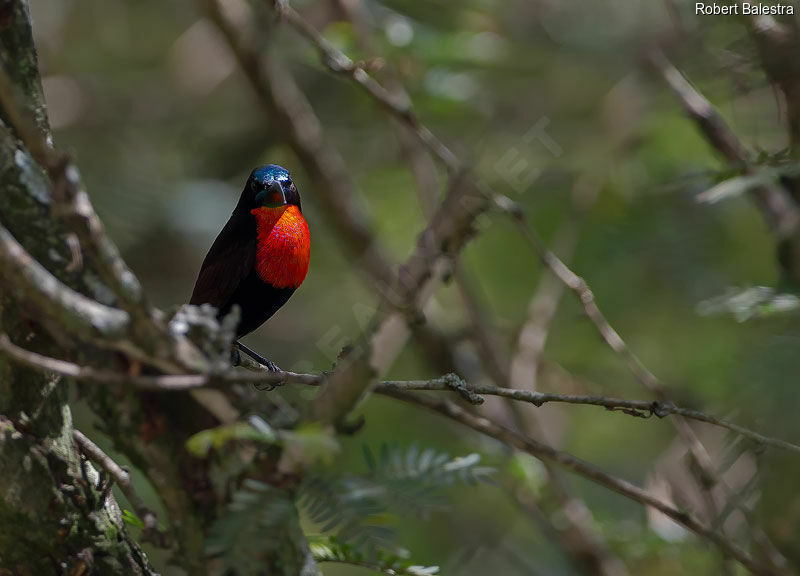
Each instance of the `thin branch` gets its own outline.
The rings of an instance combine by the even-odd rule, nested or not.
[[[512,359],[509,380],[511,388],[536,390],[539,367],[546,343],[550,325],[556,313],[565,285],[551,271],[546,270],[534,295],[530,300],[527,319],[519,333],[516,349]],[[601,179],[594,175],[580,178],[574,185],[572,193],[572,207],[570,212],[556,234],[553,245],[566,261],[570,260],[577,246],[583,216],[593,204],[602,186]]]
[[[24,306],[35,308],[37,322],[49,328],[58,337],[72,336],[102,348],[120,351],[132,358],[154,365],[167,372],[180,372],[183,366],[204,365],[195,348],[185,339],[178,339],[156,357],[140,347],[140,338],[130,338],[131,319],[126,311],[104,305],[67,286],[46,269],[24,249],[4,226],[0,223],[0,278],[9,292]],[[176,362],[176,358],[180,360],[180,367]]]
[[[527,222],[522,214],[518,212],[509,212],[523,235],[534,249],[545,266],[572,292],[582,305],[586,315],[592,322],[602,338],[611,349],[625,361],[630,370],[641,383],[663,401],[665,392],[663,387],[656,377],[630,349],[615,329],[610,324],[595,302],[593,293],[584,279],[576,274],[554,253],[547,247],[534,229]]]
[[[675,67],[659,50],[650,55],[650,62],[659,72],[683,106],[688,116],[693,119],[701,132],[709,142],[734,167],[742,169],[746,173],[754,173],[751,155],[714,107]],[[785,278],[800,283],[800,213],[797,206],[783,188],[777,185],[763,185],[750,189],[749,193],[762,212],[767,223],[772,229],[779,243],[778,260]],[[693,431],[679,420],[675,422],[679,433],[689,448],[689,452],[705,479],[700,478],[700,484],[719,483],[729,496],[735,496],[725,482],[717,478],[709,456]],[[755,524],[752,512],[737,501],[736,505],[743,512],[754,539],[777,570],[785,571],[786,560],[762,530]]]
[[[424,215],[429,218],[435,210],[439,194],[439,187],[437,169],[426,146],[418,139],[414,131],[405,122],[392,122],[403,157],[407,160],[411,172],[414,177]],[[399,72],[392,62],[386,61],[378,51],[372,32],[374,24],[370,19],[365,4],[360,0],[337,0],[336,4],[353,26],[356,40],[362,51],[367,54],[370,62],[380,62],[379,71],[386,87],[394,101],[410,101],[410,97],[404,86]],[[396,119],[394,114],[383,108],[390,117]]]
[[[582,501],[571,496],[567,488],[551,465],[547,465],[548,480],[566,523],[567,530],[550,529],[558,535],[557,542],[583,566],[590,572],[607,576],[624,576],[627,572],[622,561],[614,556],[592,524],[591,514]],[[481,300],[466,273],[462,262],[455,261],[453,267],[453,277],[468,315],[471,333],[488,376],[498,385],[505,385],[510,379],[510,366]],[[403,154],[414,177],[423,213],[428,220],[435,210],[438,200],[437,172],[428,149],[408,123],[396,120],[393,125]],[[373,60],[382,58],[376,50],[363,2],[359,0],[340,0],[336,3],[352,24],[361,49]],[[411,101],[399,76],[389,61],[379,69],[383,72],[384,84],[395,102]],[[525,430],[524,425],[533,415],[524,420],[517,404],[508,400],[506,405],[520,430]],[[445,353],[421,340],[422,348],[436,365],[438,353],[452,358],[453,352],[448,345]],[[414,325],[414,335],[419,340],[430,332],[423,332],[424,326]],[[387,106],[381,108],[394,120],[398,119]],[[548,276],[549,280],[561,289],[562,285]],[[544,518],[550,516],[541,511],[536,517]]]
[[[498,396],[529,403],[539,407],[547,403],[561,403],[596,406],[602,407],[612,411],[620,411],[631,416],[642,418],[649,418],[653,416],[660,418],[676,415],[727,429],[760,444],[790,451],[796,453],[800,453],[800,446],[780,439],[763,435],[731,422],[696,410],[680,407],[670,403],[661,403],[656,401],[630,400],[601,396],[559,394],[499,387],[487,384],[468,384],[465,389],[474,394]],[[385,381],[376,388],[376,392],[383,392],[395,390],[406,391],[414,391],[453,390],[453,385],[441,379],[420,381]]]
[[[685,111],[708,141],[732,166],[741,168],[747,173],[752,172],[752,156],[711,103],[701,94],[661,52],[651,53],[650,61],[661,75],[683,106]],[[797,207],[780,187],[773,186],[760,186],[752,189],[750,193],[780,240],[797,234],[800,226],[800,214]],[[800,274],[794,273],[795,278]]]
[[[664,386],[629,347],[608,321],[595,302],[593,294],[585,280],[572,271],[560,258],[547,248],[535,230],[525,219],[521,212],[500,202],[499,206],[507,211],[544,264],[570,289],[583,306],[585,313],[603,340],[626,364],[631,372],[640,383],[656,397],[661,405],[672,405]],[[688,416],[681,415],[673,420],[673,424],[685,445],[701,476],[698,480],[700,486],[719,484],[728,496],[733,496],[731,488],[717,476],[710,456],[694,431],[683,418]],[[777,550],[768,540],[762,529],[753,523],[754,518],[751,511],[737,503],[748,521],[748,526],[760,544],[767,543],[767,555],[773,563],[776,570],[784,570],[785,563]]]
[[[384,381],[376,385],[375,392],[391,396],[395,392],[420,391],[450,391],[458,393],[471,404],[480,404],[484,401],[481,395],[492,395],[532,404],[539,407],[547,403],[562,403],[597,406],[642,418],[656,417],[663,418],[672,415],[677,415],[725,428],[763,445],[800,453],[800,446],[786,441],[761,434],[739,425],[699,411],[662,403],[597,396],[556,394],[506,388],[485,384],[478,385],[468,384],[455,375],[450,374],[430,380]],[[22,348],[13,343],[6,334],[0,333],[0,350],[12,360],[25,366],[55,373],[81,381],[101,384],[130,385],[143,390],[175,392],[205,388],[224,387],[237,383],[243,384],[280,385],[294,384],[314,386],[320,386],[329,375],[323,374],[307,374],[284,371],[274,372],[262,369],[247,372],[233,371],[213,375],[195,374],[148,376],[92,368],[38,354]]]
[[[80,381],[91,383],[109,385],[129,385],[141,390],[177,392],[207,388],[225,387],[235,383],[262,384],[266,385],[295,384],[318,385],[324,377],[320,375],[268,371],[252,372],[232,371],[214,375],[202,374],[139,375],[109,370],[103,370],[79,365],[75,363],[45,356],[22,348],[13,343],[6,334],[0,333],[0,350],[10,359],[25,366],[54,373]]]
[[[605,473],[585,461],[502,427],[487,420],[470,414],[454,404],[445,400],[411,394],[398,388],[398,383],[390,383],[387,387],[378,389],[382,394],[419,405],[441,413],[478,431],[544,460],[550,461],[636,501],[653,507],[688,529],[711,541],[756,574],[771,574],[769,570],[756,562],[745,552],[724,537],[703,525],[690,514],[678,510],[654,497],[639,487]],[[97,377],[104,379],[108,374],[97,372],[91,372],[67,362],[42,362],[42,356],[30,353],[20,356],[15,346],[4,337],[0,337],[0,348],[12,358],[37,368],[55,371],[67,376],[91,379]],[[317,383],[320,377],[311,375],[300,375],[309,380],[305,383]],[[130,382],[141,382],[138,377],[118,375]],[[272,373],[269,378],[284,376]]]
[[[97,464],[112,477],[130,503],[137,515],[142,520],[144,527],[143,540],[148,540],[156,542],[160,545],[166,545],[166,535],[158,530],[158,519],[155,514],[145,503],[133,486],[130,475],[127,470],[120,466],[97,445],[76,428],[73,432],[73,437],[80,450],[91,460]]]
[[[754,14],[748,20],[748,28],[757,45],[762,65],[770,80],[779,87],[784,96],[785,104],[788,112],[787,125],[791,147],[795,157],[800,153],[800,65],[796,56],[800,51],[800,30],[793,18],[780,21],[770,15]],[[794,190],[796,199],[799,192]]]
[[[447,168],[452,173],[458,173],[462,168],[461,163],[457,156],[424,125],[420,121],[407,95],[399,92],[392,93],[373,78],[360,63],[355,62],[342,52],[331,45],[318,30],[305,20],[290,4],[287,0],[275,0],[272,4],[280,16],[290,25],[313,44],[319,53],[321,62],[333,73],[348,77],[369,94],[376,102],[411,128],[417,137]]]
[[[418,237],[415,249],[399,270],[393,292],[393,308],[380,310],[373,327],[343,357],[314,403],[314,416],[324,421],[338,421],[349,413],[374,381],[387,371],[409,335],[408,320],[418,318],[418,313],[436,290],[448,277],[454,259],[474,233],[474,224],[477,217],[489,208],[485,197],[463,178],[455,178],[451,182],[444,199],[428,225]]]
[[[746,551],[719,533],[706,526],[689,512],[680,510],[654,496],[642,488],[627,481],[608,474],[589,463],[572,455],[517,433],[481,417],[471,414],[457,405],[446,400],[400,391],[385,392],[388,395],[411,404],[422,406],[445,416],[479,432],[542,460],[551,462],[582,477],[640,503],[654,508],[689,530],[713,543],[725,553],[735,559],[752,572],[759,575],[772,575],[772,571],[750,556]]]

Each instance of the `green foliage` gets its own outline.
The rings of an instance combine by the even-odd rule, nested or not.
[[[422,566],[412,564],[407,560],[407,556],[400,556],[380,551],[376,554],[368,556],[351,546],[332,537],[312,534],[309,538],[309,546],[317,562],[337,562],[360,566],[392,576],[430,576],[439,574],[439,566]]]
[[[335,534],[339,540],[359,549],[374,550],[390,548],[393,535],[390,520],[397,515],[423,515],[432,510],[444,507],[439,494],[444,488],[460,483],[473,485],[479,481],[488,479],[493,470],[479,465],[481,457],[477,454],[454,458],[429,448],[421,452],[415,444],[405,451],[397,445],[383,445],[378,456],[365,446],[364,457],[368,470],[362,475],[335,475],[322,471],[310,474],[304,482],[299,493],[299,501],[315,524],[320,525],[323,532]]]
[[[277,435],[269,429],[257,428],[246,422],[237,422],[231,424],[200,431],[191,436],[186,442],[187,450],[196,457],[202,458],[207,456],[212,448],[219,450],[232,441],[247,441],[268,444],[275,444],[278,439]]]
[[[773,288],[764,286],[741,288],[730,288],[723,294],[699,303],[697,307],[698,313],[702,315],[730,314],[740,322],[744,322],[753,318],[769,316],[795,311],[800,307],[800,298],[795,294],[779,292]]]
[[[128,509],[123,509],[122,514],[122,519],[125,523],[138,528],[143,529],[145,524],[142,521],[135,513]]]
[[[420,450],[416,445],[404,450],[397,446],[384,445],[377,456],[368,447],[363,448],[368,471],[359,475],[341,475],[326,469],[311,470],[298,487],[295,498],[288,492],[254,480],[248,480],[234,493],[226,511],[212,527],[206,549],[207,555],[220,557],[225,570],[234,569],[243,574],[258,570],[261,554],[279,541],[269,536],[295,514],[295,501],[321,532],[329,536],[327,548],[320,546],[315,554],[328,550],[329,560],[349,558],[353,562],[374,564],[390,574],[428,575],[439,569],[407,565],[401,561],[408,553],[395,545],[392,522],[398,515],[423,514],[444,505],[436,493],[457,483],[472,485],[489,479],[493,469],[481,465],[478,453],[457,458],[431,449]]]
[[[243,484],[241,488],[234,493],[226,510],[212,526],[206,544],[206,555],[220,557],[223,573],[233,569],[240,574],[256,573],[263,565],[260,555],[281,541],[274,536],[292,515],[296,513],[290,495],[286,492],[259,481],[248,479]]]
[[[734,197],[739,196],[756,188],[763,186],[776,185],[781,177],[796,177],[800,171],[800,166],[794,163],[777,166],[771,166],[760,168],[754,172],[725,179],[697,196],[697,201],[711,204]]]
[[[427,482],[436,485],[446,484],[451,485],[458,482],[470,484],[489,480],[494,469],[490,467],[477,466],[480,462],[480,454],[474,453],[461,457],[451,457],[446,453],[438,453],[431,447],[420,452],[418,445],[412,445],[405,453],[396,445],[382,445],[378,460],[366,444],[363,448],[365,460],[373,476],[387,480]]]

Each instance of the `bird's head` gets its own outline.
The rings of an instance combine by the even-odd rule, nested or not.
[[[248,211],[254,210],[258,208],[265,208],[276,209],[291,206],[301,207],[300,195],[287,170],[280,166],[271,164],[258,167],[251,172],[239,202],[240,207]]]

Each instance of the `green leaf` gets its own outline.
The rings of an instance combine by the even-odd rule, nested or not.
[[[424,566],[412,564],[404,557],[381,550],[369,555],[365,554],[351,545],[335,537],[320,535],[308,535],[309,548],[317,562],[335,562],[359,566],[392,576],[432,576],[440,573],[439,566]]]
[[[143,521],[133,512],[128,509],[123,509],[122,514],[122,518],[124,522],[135,527],[142,529],[145,527]]]
[[[252,424],[245,422],[237,422],[235,423],[201,431],[191,436],[186,442],[186,448],[193,455],[197,457],[206,457],[212,448],[219,450],[229,443],[235,441],[247,441],[266,444],[276,444],[280,438],[270,427],[257,429]]]
[[[261,557],[264,552],[274,547],[279,540],[269,536],[282,528],[296,512],[290,495],[285,491],[253,479],[248,479],[243,482],[242,487],[234,493],[225,511],[210,528],[205,550],[207,555],[217,557],[221,560],[223,571],[235,568],[238,573],[257,573],[262,563]]]
[[[800,299],[796,294],[779,292],[774,288],[763,286],[743,288],[729,288],[724,294],[706,300],[699,303],[696,308],[698,314],[706,316],[725,314],[730,314],[740,322],[744,322],[753,318],[783,314],[797,310],[800,306]]]
[[[701,203],[712,204],[723,200],[741,195],[755,188],[773,184],[782,176],[797,176],[800,172],[800,165],[794,163],[778,166],[772,166],[761,168],[754,172],[726,179],[696,196],[696,200]]]
[[[305,468],[317,462],[330,463],[341,448],[331,431],[316,424],[306,424],[293,431],[281,431],[281,439],[284,449],[281,458],[281,469],[291,470],[297,468]]]

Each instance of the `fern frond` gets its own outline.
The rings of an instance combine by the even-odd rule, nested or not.
[[[220,558],[223,572],[235,569],[237,574],[253,574],[263,567],[262,555],[277,541],[271,536],[296,512],[290,495],[286,492],[259,481],[249,479],[244,481],[242,488],[234,493],[225,513],[212,525],[206,543],[206,554]]]
[[[380,550],[376,555],[367,556],[358,549],[333,537],[317,535],[308,537],[309,547],[317,562],[333,562],[362,567],[390,576],[432,576],[440,573],[438,566],[423,566],[411,564],[406,558]]]

